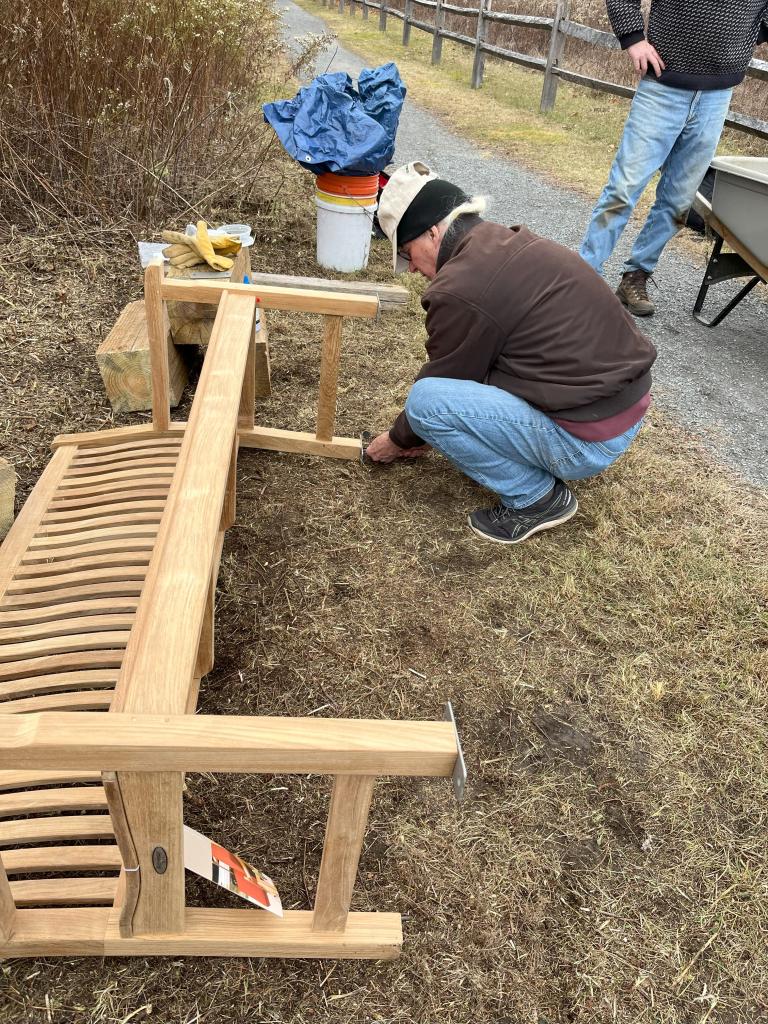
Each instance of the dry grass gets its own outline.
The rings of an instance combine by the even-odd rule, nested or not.
[[[166,216],[206,216],[210,205],[251,195],[274,145],[274,135],[255,111],[264,98],[292,89],[292,74],[280,57],[278,20],[270,0],[133,0],[128,4],[107,0],[49,3],[11,4],[0,24],[0,225],[76,221],[78,230]]]
[[[617,50],[610,50],[568,37],[561,64],[570,70],[609,82],[634,86],[636,81],[632,67],[626,56]],[[506,25],[490,22],[488,28],[487,41],[492,44],[533,56],[546,57],[549,45],[549,31]],[[764,83],[753,79],[747,79],[736,91],[733,104],[735,110],[765,120],[768,116],[768,92]],[[572,0],[569,13],[570,20],[612,33],[605,0]],[[502,0],[492,5],[495,12],[552,17],[555,10],[554,0]],[[476,29],[476,17],[448,14],[445,23],[450,30],[474,37]],[[434,23],[433,14],[428,8],[417,8],[417,18],[428,23]],[[459,5],[475,11],[478,7],[477,0],[464,0]],[[391,6],[404,10],[404,0],[391,0]],[[650,6],[648,0],[643,0],[642,7],[645,12]],[[758,50],[757,56],[765,59],[765,50]]]
[[[768,1015],[766,831],[767,513],[765,498],[714,466],[693,440],[657,412],[628,456],[603,477],[577,485],[582,511],[569,525],[511,551],[474,540],[462,520],[488,497],[437,457],[381,470],[316,459],[244,452],[240,467],[237,526],[228,534],[219,582],[216,669],[204,682],[200,704],[203,711],[436,718],[445,699],[454,701],[470,769],[467,801],[458,808],[444,782],[384,781],[377,787],[354,907],[406,912],[404,957],[394,963],[137,960],[16,961],[2,966],[1,1024],[125,1024],[149,1019],[166,1024],[309,1024],[316,1021],[376,1024],[752,1024]],[[120,305],[140,290],[128,251],[84,246],[80,254],[60,254],[54,243],[28,238],[4,249],[2,318],[3,454],[18,466],[25,495],[43,466],[53,433],[111,424],[92,352]],[[186,820],[269,868],[290,908],[310,906],[318,868],[328,787],[324,779],[195,777],[186,799]],[[383,428],[397,409],[422,358],[422,323],[415,292],[410,310],[351,326],[345,337],[338,432]],[[309,177],[287,166],[277,202],[220,212],[256,223],[258,269],[314,272]],[[274,396],[259,412],[271,426],[311,427],[320,343],[314,318],[281,316],[273,322]],[[377,243],[370,273],[388,278],[387,244]],[[190,900],[231,899],[191,882]]]

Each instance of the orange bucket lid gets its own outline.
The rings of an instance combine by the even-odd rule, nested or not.
[[[374,196],[378,193],[379,174],[364,176],[348,176],[327,172],[318,176],[316,180],[318,190],[334,195],[353,197],[367,197]]]

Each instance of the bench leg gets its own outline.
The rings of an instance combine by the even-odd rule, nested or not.
[[[375,780],[374,776],[336,776],[330,806],[313,919],[313,931],[343,932],[346,926]]]
[[[194,678],[199,689],[200,679],[211,671],[214,665],[215,606],[216,577],[212,575],[207,596],[194,674]],[[194,704],[192,692],[188,697],[187,708],[192,702],[192,714],[196,706],[197,692],[193,684],[194,696]]]
[[[337,388],[343,320],[342,316],[324,315],[324,331],[321,354],[319,394],[317,413],[316,439],[328,443],[333,438],[336,409]]]
[[[120,931],[123,936],[178,934],[185,930],[185,905],[182,804],[183,776],[181,772],[118,772],[115,777],[125,815],[127,834],[116,824],[115,832],[122,856],[127,837],[134,850],[139,872],[132,872],[136,895],[134,907],[126,900],[120,922]]]
[[[13,931],[15,921],[16,909],[6,872],[1,859],[0,860],[0,939],[7,941],[11,938]]]

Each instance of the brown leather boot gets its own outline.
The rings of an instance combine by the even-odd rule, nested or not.
[[[655,311],[655,306],[648,296],[647,291],[647,282],[651,275],[642,270],[635,270],[624,274],[616,294],[624,306],[634,315],[640,317],[652,315]]]

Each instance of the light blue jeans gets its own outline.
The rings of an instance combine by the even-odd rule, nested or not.
[[[692,91],[670,87],[643,77],[633,100],[620,144],[610,172],[608,182],[597,203],[580,250],[582,256],[599,274],[610,256],[641,194],[657,171],[661,168],[655,202],[624,266],[624,272],[640,270],[650,273],[654,270],[665,245],[682,227],[697,189],[715,153],[731,98],[732,89]]]
[[[413,431],[444,455],[460,470],[475,481],[497,493],[505,506],[521,509],[533,504],[549,492],[557,478],[569,480],[585,478],[602,472],[625,452],[640,429],[640,422],[620,436],[604,442],[585,442],[568,433],[545,414],[514,395],[495,387],[470,381],[441,378],[425,378],[415,382],[407,399],[406,414]]]

